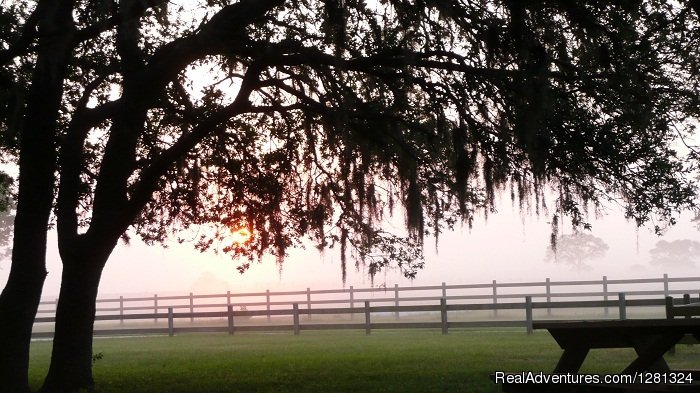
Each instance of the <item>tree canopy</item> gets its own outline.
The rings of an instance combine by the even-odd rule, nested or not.
[[[583,222],[583,206],[610,200],[621,201],[629,217],[642,224],[657,214],[666,220],[691,201],[695,189],[683,175],[690,169],[671,142],[691,131],[688,120],[698,114],[696,14],[688,8],[657,2],[591,2],[575,5],[565,2],[415,1],[339,1],[181,2],[76,2],[74,44],[56,138],[60,154],[61,192],[57,209],[72,217],[58,225],[71,235],[101,219],[114,220],[122,232],[132,224],[147,242],[163,241],[170,231],[208,222],[250,229],[252,242],[232,250],[249,255],[270,251],[280,257],[303,233],[322,246],[338,243],[343,250],[350,244],[362,259],[381,243],[381,219],[395,204],[403,206],[414,246],[428,233],[437,234],[442,226],[471,220],[477,210],[494,208],[494,194],[503,189],[524,205],[531,203],[541,210],[547,185],[558,193],[551,210],[569,214],[577,225]],[[5,136],[19,135],[15,102],[25,95],[32,55],[33,2],[15,2],[4,10],[5,25],[3,83],[12,85],[5,95]],[[196,243],[206,249],[213,239],[206,236]]]
[[[20,167],[13,267],[16,271],[0,299],[0,316],[10,296],[20,297],[27,279],[41,292],[41,248],[25,243],[47,229],[49,209],[54,209],[64,270],[52,364],[45,388],[88,386],[94,301],[101,271],[118,239],[135,233],[151,244],[166,241],[170,233],[186,234],[192,226],[211,225],[222,230],[193,239],[202,251],[231,229],[246,228],[252,239],[225,251],[254,259],[269,251],[280,259],[305,236],[321,247],[339,246],[345,272],[346,254],[369,266],[370,273],[396,265],[410,277],[420,265],[423,239],[495,208],[495,195],[504,191],[523,208],[552,215],[554,227],[563,213],[577,226],[587,227],[585,212],[608,202],[619,203],[637,224],[673,222],[678,211],[696,206],[692,139],[699,112],[700,6],[697,1],[646,1],[388,0],[296,0],[182,1],[144,0],[0,1],[0,131],[3,156],[17,159]],[[385,232],[382,223],[396,208],[404,214],[407,237]],[[0,351],[0,370],[10,357]]]
[[[650,263],[655,266],[672,267],[695,267],[697,259],[700,259],[700,242],[689,239],[683,239],[671,241],[661,240],[657,242],[654,248],[650,250],[651,259]]]
[[[576,232],[571,234],[558,236],[554,247],[547,247],[545,257],[546,261],[558,263],[561,262],[568,264],[574,269],[579,270],[590,270],[591,266],[587,262],[593,260],[603,258],[608,251],[609,247],[602,239],[589,233],[580,232]]]

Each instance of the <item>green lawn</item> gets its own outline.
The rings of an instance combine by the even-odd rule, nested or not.
[[[95,340],[94,351],[104,356],[95,363],[94,370],[98,392],[185,392],[189,393],[210,392],[498,392],[499,388],[491,383],[489,375],[497,370],[512,371],[551,371],[562,351],[545,331],[528,336],[520,330],[485,329],[481,330],[452,330],[446,337],[434,330],[409,330],[375,331],[370,337],[359,331],[305,332],[298,336],[287,334],[213,334],[207,335],[189,334],[172,337],[117,338]],[[617,372],[633,355],[627,350],[594,351],[584,366],[586,372]],[[51,344],[47,342],[35,342],[32,346],[31,380],[34,388],[38,388],[47,369]],[[696,367],[700,346],[681,346],[669,362],[678,367]]]

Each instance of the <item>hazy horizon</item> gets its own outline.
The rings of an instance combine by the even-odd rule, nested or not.
[[[405,279],[398,271],[381,272],[372,280],[362,268],[356,269],[350,260],[345,287],[438,285],[443,282],[450,284],[485,283],[494,280],[502,282],[542,281],[546,278],[558,280],[600,279],[604,276],[613,279],[661,277],[665,272],[671,277],[698,275],[696,266],[682,268],[650,265],[650,251],[659,240],[696,239],[699,233],[688,217],[683,217],[661,237],[656,236],[651,229],[644,227],[637,229],[634,223],[626,221],[618,210],[602,217],[590,217],[593,228],[589,233],[602,239],[609,247],[605,256],[599,259],[588,261],[589,269],[576,269],[565,263],[544,261],[551,229],[547,216],[523,215],[506,201],[497,213],[489,214],[488,219],[476,218],[472,230],[464,228],[441,236],[437,253],[432,238],[425,238],[425,267],[414,280]],[[263,264],[253,263],[247,273],[240,275],[236,269],[238,263],[226,255],[201,254],[190,244],[174,244],[165,249],[159,246],[146,246],[135,235],[128,246],[120,241],[105,267],[100,288],[100,297],[111,295],[197,293],[253,292],[316,289],[334,289],[343,287],[340,260],[336,250],[330,249],[321,255],[312,246],[305,250],[291,249],[280,271],[273,257],[265,258]],[[57,249],[55,231],[50,231],[47,258],[47,277],[43,298],[58,296],[61,267]],[[11,266],[9,259],[0,262],[0,285],[4,286]],[[561,230],[570,234],[570,227],[564,225]]]

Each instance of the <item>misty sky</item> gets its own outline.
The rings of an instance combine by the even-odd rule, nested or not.
[[[690,216],[684,217],[660,239],[648,228],[636,229],[633,223],[625,221],[619,211],[615,210],[601,218],[590,217],[593,227],[592,234],[603,239],[609,247],[604,258],[588,262],[590,270],[573,269],[569,264],[544,261],[551,231],[548,217],[531,215],[521,216],[505,197],[497,213],[489,215],[488,220],[477,218],[471,231],[466,229],[442,235],[437,253],[432,239],[426,239],[426,265],[415,280],[409,280],[394,271],[379,274],[374,281],[375,286],[439,285],[443,281],[449,284],[480,283],[493,280],[518,282],[543,280],[547,277],[555,280],[599,279],[606,274],[609,279],[626,278],[659,277],[666,273],[671,277],[688,276],[699,276],[697,267],[677,268],[651,266],[649,252],[659,240],[698,239],[700,234],[690,221]],[[191,244],[173,245],[166,249],[143,245],[134,235],[130,245],[119,244],[106,265],[100,289],[100,296],[139,294],[213,293],[276,290],[330,289],[342,287],[340,259],[335,251],[329,250],[322,256],[312,247],[306,250],[291,250],[284,264],[281,274],[272,257],[259,264],[253,264],[248,272],[242,275],[236,271],[237,262],[224,255],[202,254],[194,250]],[[61,266],[57,251],[55,233],[49,233],[48,274],[44,292],[45,297],[55,297],[59,290]],[[373,284],[362,267],[358,272],[350,262],[346,286],[368,287]],[[10,267],[10,260],[5,260],[0,263],[0,284],[4,287]],[[563,225],[563,233],[571,233],[570,227]]]

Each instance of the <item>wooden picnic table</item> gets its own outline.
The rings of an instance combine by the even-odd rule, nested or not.
[[[547,329],[558,344],[564,350],[552,374],[577,374],[591,349],[606,348],[634,348],[637,356],[620,374],[648,373],[673,373],[663,357],[665,353],[685,336],[691,335],[700,340],[700,317],[692,319],[639,319],[619,320],[535,322],[532,326],[536,329]],[[692,384],[613,384],[550,384],[546,385],[528,384],[503,384],[503,392],[584,392],[588,393],[669,392],[700,392],[697,372],[686,370],[675,370],[685,373],[692,372]]]
[[[682,338],[686,335],[691,334],[700,340],[700,319],[630,319],[626,320],[577,321],[538,322],[532,325],[536,329],[547,329],[564,351],[554,370],[555,373],[577,373],[590,350],[596,348],[634,348],[638,357],[624,369],[621,373],[630,373],[642,371],[667,372],[671,370],[662,356]]]

